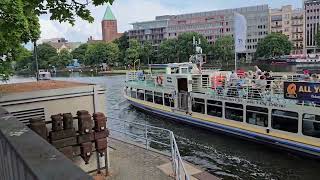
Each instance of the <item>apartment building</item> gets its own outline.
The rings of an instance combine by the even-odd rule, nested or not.
[[[315,35],[316,35],[320,27],[319,26],[320,20],[319,15],[320,17],[320,0],[305,0],[303,4],[304,5],[305,21],[305,31],[306,47],[307,53],[318,53],[320,52],[320,48],[318,47],[317,46],[315,39]]]
[[[269,28],[269,9],[268,5],[258,5],[260,6],[255,6],[232,9],[219,10],[213,11],[193,13],[188,14],[174,15],[157,16],[154,21],[141,22],[133,23],[133,29],[129,31],[129,38],[137,39],[142,43],[147,40],[151,40],[154,45],[156,46],[161,43],[164,39],[177,38],[178,35],[185,32],[197,32],[203,35],[211,45],[220,37],[228,35],[233,35],[233,24],[234,12],[237,12],[245,16],[247,20],[247,50],[244,54],[246,55],[247,59],[251,59],[257,47],[257,43],[268,34]]]
[[[293,49],[291,53],[292,54],[303,54],[304,52],[304,11],[301,9],[293,9],[291,4],[286,6],[282,6],[281,9],[270,9],[270,14],[269,21],[270,27],[269,31],[272,33],[281,33],[287,36],[289,40],[293,43]]]

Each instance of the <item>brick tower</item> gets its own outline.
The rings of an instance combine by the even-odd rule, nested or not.
[[[117,28],[117,21],[109,5],[108,5],[105,12],[104,16],[101,23],[102,25],[102,35],[103,41],[108,42],[110,42],[119,37],[118,31]]]

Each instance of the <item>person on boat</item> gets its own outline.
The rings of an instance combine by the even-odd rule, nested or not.
[[[267,72],[263,75],[265,75],[267,83],[266,88],[268,90],[272,89],[271,88],[271,85],[274,80],[274,79],[269,72]]]
[[[231,86],[236,85],[237,81],[239,78],[236,72],[234,71],[233,70],[230,76],[230,81],[231,85],[230,83]]]
[[[262,71],[257,65],[253,67],[255,68],[255,74],[258,76],[262,75]]]
[[[312,74],[311,78],[311,82],[319,82],[319,78],[318,78],[317,74]]]

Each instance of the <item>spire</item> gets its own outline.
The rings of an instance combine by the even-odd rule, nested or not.
[[[105,13],[103,17],[103,20],[116,20],[116,19],[109,5],[108,5],[106,9]]]

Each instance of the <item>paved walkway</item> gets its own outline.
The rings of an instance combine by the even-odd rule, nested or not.
[[[154,152],[148,151],[142,148],[129,144],[109,138],[109,145],[110,149],[109,152],[110,156],[111,175],[106,179],[111,180],[168,180],[172,178],[167,175],[161,170],[158,167],[158,166],[169,163],[169,158],[163,155]]]

